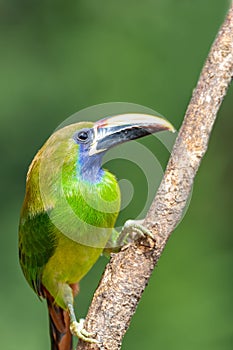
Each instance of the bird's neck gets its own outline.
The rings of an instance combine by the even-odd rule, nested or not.
[[[101,166],[102,164],[102,160],[103,154],[98,154],[91,156],[88,155],[87,152],[83,151],[79,151],[78,159],[77,164],[77,176],[81,178],[84,182],[85,181],[92,183],[95,183],[100,182],[103,176],[104,172],[104,171]]]

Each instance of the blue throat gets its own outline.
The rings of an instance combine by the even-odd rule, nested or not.
[[[77,176],[81,178],[84,181],[91,183],[97,183],[101,181],[104,173],[104,171],[101,166],[102,164],[103,153],[101,153],[91,156],[89,156],[88,151],[81,146],[80,145],[78,153],[77,166]]]

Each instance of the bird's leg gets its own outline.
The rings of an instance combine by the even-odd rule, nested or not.
[[[80,319],[79,322],[77,321],[74,310],[73,305],[74,304],[69,304],[67,305],[68,309],[70,318],[70,330],[72,334],[76,336],[80,339],[84,340],[85,342],[96,343],[96,344],[100,342],[99,341],[91,337],[95,334],[93,333],[91,333],[85,330],[84,325],[85,319]]]
[[[77,321],[73,305],[73,292],[71,288],[68,284],[64,284],[60,289],[59,292],[61,298],[61,292],[63,293],[62,298],[65,305],[68,310],[70,319],[70,329],[71,333],[86,342],[95,343],[100,343],[95,339],[91,337],[95,334],[89,332],[85,330],[84,325],[84,323],[85,319],[80,319],[79,322]]]
[[[150,230],[143,226],[143,221],[145,220],[127,220],[122,228],[121,232],[120,233],[115,230],[113,230],[112,236],[108,242],[107,246],[104,251],[104,253],[108,255],[109,253],[114,252],[118,252],[121,248],[123,246],[133,242],[140,238],[142,238],[146,236],[148,236],[153,239],[154,239],[154,237]]]

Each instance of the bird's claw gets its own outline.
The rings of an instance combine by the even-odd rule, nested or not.
[[[122,245],[130,243],[140,238],[144,238],[147,236],[153,239],[154,239],[152,232],[142,225],[143,221],[144,220],[127,220],[124,225],[122,229],[119,238],[119,242],[118,240],[119,245]]]
[[[123,230],[128,230],[129,232],[132,231],[136,232],[139,236],[139,237],[143,237],[142,238],[147,236],[153,239],[154,237],[151,231],[142,225],[143,221],[144,220],[127,220],[124,225]]]
[[[99,341],[93,338],[92,337],[96,334],[94,333],[88,332],[84,327],[84,325],[85,319],[80,319],[79,322],[75,321],[71,322],[70,325],[70,329],[71,333],[81,339],[86,342],[92,343],[99,344]]]

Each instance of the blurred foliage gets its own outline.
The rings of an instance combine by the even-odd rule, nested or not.
[[[113,101],[128,101],[148,106],[162,113],[179,129],[188,102],[211,44],[225,15],[229,0],[147,0],[143,1],[121,0],[71,0],[67,2],[59,0],[0,0],[0,38],[1,46],[0,63],[1,137],[1,225],[0,246],[1,270],[0,307],[1,348],[5,350],[36,350],[49,348],[48,325],[45,303],[41,304],[25,282],[19,267],[17,248],[17,224],[24,191],[24,185],[27,168],[33,156],[57,125],[74,112],[90,105]],[[231,88],[222,106],[208,150],[196,180],[189,210],[169,242],[139,306],[123,344],[123,349],[189,349],[222,350],[233,349],[233,290],[232,273],[233,265],[232,202],[233,189],[232,182],[233,165],[232,161],[233,103]],[[106,260],[102,258],[81,283],[81,292],[77,302],[77,314],[84,317],[93,292],[96,287]],[[143,194],[144,186],[137,189]],[[145,140],[148,146],[151,141]]]

